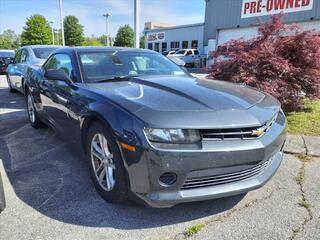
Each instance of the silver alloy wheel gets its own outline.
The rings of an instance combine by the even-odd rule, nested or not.
[[[96,178],[103,189],[107,191],[111,191],[114,187],[115,183],[115,165],[113,161],[113,154],[110,152],[107,140],[102,134],[98,133],[97,132],[92,139],[91,144],[91,159],[92,165]]]
[[[33,100],[31,94],[29,93],[27,97],[27,106],[29,118],[32,123],[36,122],[35,121],[35,111],[33,103]]]

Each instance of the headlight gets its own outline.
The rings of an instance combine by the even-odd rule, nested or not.
[[[166,143],[182,144],[195,143],[200,141],[201,139],[199,131],[195,130],[183,129],[157,129],[147,128],[143,131],[145,131],[146,136],[151,142]]]
[[[280,125],[284,125],[286,121],[286,118],[284,113],[282,109],[280,108],[279,112],[278,113],[276,118],[276,122],[280,124]]]

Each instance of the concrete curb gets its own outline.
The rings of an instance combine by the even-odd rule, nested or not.
[[[300,154],[309,155],[315,157],[320,157],[320,136],[311,136],[293,135],[289,135],[291,134],[287,135],[286,143],[284,148],[284,152],[290,154]]]

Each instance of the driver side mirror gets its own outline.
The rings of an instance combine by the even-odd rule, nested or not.
[[[49,69],[45,71],[44,76],[47,80],[58,80],[63,81],[69,84],[73,82],[72,81],[71,79],[66,73],[63,69]]]

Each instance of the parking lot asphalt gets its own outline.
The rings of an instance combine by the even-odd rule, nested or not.
[[[117,205],[110,204],[102,200],[96,192],[91,182],[85,161],[61,138],[48,128],[37,130],[30,127],[26,116],[24,97],[18,93],[9,93],[5,79],[2,75],[0,81],[0,169],[3,179],[7,203],[7,207],[0,215],[0,240],[20,239],[69,239],[181,239],[185,238],[196,239],[320,239],[320,173],[320,159],[314,158],[308,161],[300,159],[293,155],[286,155],[280,169],[269,183],[262,188],[244,195],[215,200],[178,205],[169,209],[154,209],[139,205],[131,201]]]

